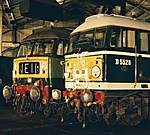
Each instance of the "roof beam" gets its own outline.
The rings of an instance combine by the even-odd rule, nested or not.
[[[141,10],[150,15],[150,13],[149,9],[148,9],[144,7],[139,3],[139,4],[131,2],[131,0],[126,0],[126,2],[132,6]],[[131,14],[129,13],[133,11],[132,10],[128,13],[129,14]],[[141,2],[142,4],[144,1]],[[145,1],[146,2],[146,0]]]
[[[150,22],[150,18],[145,20],[148,22]]]

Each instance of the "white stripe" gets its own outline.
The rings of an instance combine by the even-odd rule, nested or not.
[[[85,89],[100,90],[150,90],[150,83],[136,83],[136,86],[135,83],[123,83],[125,82],[121,83],[119,82],[117,83],[118,82],[113,83],[107,82],[88,82],[87,88],[85,88],[85,82],[80,82],[76,84],[75,82],[65,82],[66,87],[65,85],[65,87],[68,89]],[[142,88],[142,85],[146,85],[149,87],[147,88]]]
[[[89,52],[83,52],[79,54],[79,53],[76,54],[66,55],[65,58],[74,58],[81,57],[85,56],[83,57],[96,55],[111,54],[116,55],[131,56],[135,56],[133,57],[138,56],[136,57],[140,56],[148,58],[150,58],[150,54],[146,54],[136,53],[138,54],[129,52],[114,51],[109,51],[105,50],[107,51],[103,51]]]

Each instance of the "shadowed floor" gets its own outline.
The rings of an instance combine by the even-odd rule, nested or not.
[[[80,124],[76,122],[77,123],[65,123],[61,124],[59,123],[59,119],[48,119],[43,117],[45,116],[41,115],[37,115],[27,116],[20,115],[15,112],[11,106],[1,106],[0,109],[0,135],[42,135],[40,134],[47,135],[75,135],[73,134],[82,135],[125,135],[129,134],[134,135],[149,135],[150,133],[150,121],[146,120],[144,121],[139,125],[135,127],[113,126],[115,127],[113,127],[107,126],[104,122],[91,124],[88,124],[86,128],[84,129],[82,129]]]

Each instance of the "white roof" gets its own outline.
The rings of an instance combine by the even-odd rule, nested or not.
[[[145,21],[140,21],[134,18],[124,16],[116,15],[110,15],[102,14],[99,14],[91,16],[87,18],[86,18],[85,22],[75,29],[71,34],[73,34],[77,32],[89,30],[94,28],[98,28],[108,26],[115,26],[126,27],[133,28],[137,29],[146,30],[150,31],[150,23],[144,22]]]

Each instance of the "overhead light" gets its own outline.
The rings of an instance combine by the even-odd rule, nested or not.
[[[60,5],[63,4],[64,0],[56,0]]]

